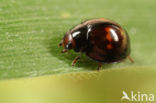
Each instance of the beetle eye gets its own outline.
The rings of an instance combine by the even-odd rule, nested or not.
[[[72,49],[72,43],[70,41],[66,46],[67,49]]]

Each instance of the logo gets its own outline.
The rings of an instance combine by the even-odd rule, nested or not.
[[[121,101],[131,101],[131,102],[135,101],[133,102],[138,101],[142,101],[153,102],[154,100],[154,94],[151,93],[149,94],[138,92],[131,91],[129,94],[127,92],[123,91],[122,93],[123,95],[121,99]]]

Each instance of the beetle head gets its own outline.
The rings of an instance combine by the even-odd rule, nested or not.
[[[59,45],[64,47],[64,50],[61,52],[66,52],[67,50],[72,49],[75,47],[75,41],[72,36],[70,32],[67,32],[64,37],[62,41]]]

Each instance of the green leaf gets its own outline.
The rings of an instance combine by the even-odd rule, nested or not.
[[[59,52],[63,49],[58,47],[58,45],[62,38],[65,32],[69,30],[72,27],[87,19],[105,17],[103,18],[108,18],[118,22],[127,30],[131,39],[131,57],[135,60],[135,64],[131,64],[128,60],[126,60],[120,63],[110,64],[104,64],[103,69],[104,71],[108,69],[111,70],[118,68],[133,68],[148,67],[154,68],[156,64],[156,59],[155,37],[156,39],[155,30],[156,24],[155,17],[156,19],[155,10],[156,8],[154,0],[150,0],[150,2],[145,0],[134,0],[130,1],[120,0],[116,1],[112,0],[106,1],[96,0],[81,0],[77,1],[69,0],[63,1],[65,0],[1,0],[0,3],[0,79],[14,78],[21,77],[31,77],[35,76],[56,74],[87,71],[92,71],[96,70],[97,66],[96,62],[89,59],[84,55],[77,64],[72,68],[71,63],[75,56],[80,55],[71,51],[66,54],[62,54]]]
[[[155,26],[156,28],[156,16],[155,12],[156,8],[156,0],[80,0],[0,0],[0,80],[0,103],[121,103],[122,92],[126,91],[129,95],[131,91],[143,93],[149,93],[156,94],[156,84],[155,80],[156,76],[156,40],[155,42],[156,34]],[[95,18],[102,18],[100,17],[108,18],[117,22],[125,28],[129,34],[131,41],[131,57],[135,60],[135,64],[131,64],[130,61],[126,60],[122,62],[113,64],[104,64],[101,71],[96,71],[97,63],[91,60],[84,55],[82,57],[75,66],[76,67],[71,66],[71,62],[78,54],[72,51],[63,55],[59,52],[63,49],[58,47],[58,45],[64,35],[69,29],[85,20]],[[125,103],[131,103],[128,101],[122,101]],[[46,76],[39,77],[42,75],[50,75]]]

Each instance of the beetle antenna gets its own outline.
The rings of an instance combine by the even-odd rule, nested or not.
[[[62,40],[59,44],[59,46],[62,46]]]

